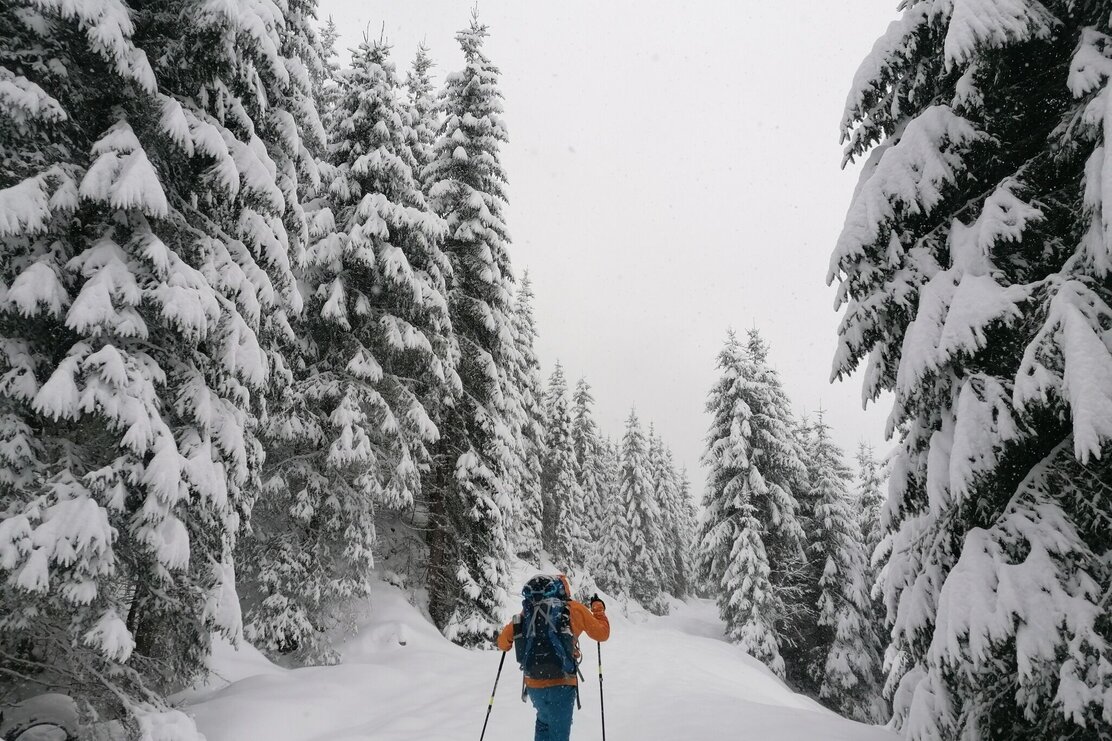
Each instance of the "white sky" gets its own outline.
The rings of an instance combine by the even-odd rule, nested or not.
[[[826,266],[856,181],[855,169],[840,170],[838,124],[854,71],[895,14],[896,0],[854,0],[791,2],[776,0],[481,0],[479,17],[492,29],[486,52],[500,68],[510,140],[503,154],[510,181],[508,218],[515,271],[529,270],[537,296],[538,352],[547,373],[559,357],[572,383],[584,374],[594,387],[600,427],[617,438],[632,404],[644,422],[652,420],[681,463],[688,467],[696,496],[705,482],[699,462],[709,418],[702,409],[715,376],[714,362],[728,329],[760,328],[798,412],[824,407],[837,439],[849,454],[863,438],[883,452],[887,401],[861,411],[860,379],[828,385],[838,315],[832,310],[833,290],[825,285]],[[343,33],[341,50],[355,45],[366,28],[376,37],[384,26],[402,75],[422,39],[438,62],[436,84],[463,62],[453,34],[469,22],[471,3],[460,0],[321,0],[321,19],[333,16]]]

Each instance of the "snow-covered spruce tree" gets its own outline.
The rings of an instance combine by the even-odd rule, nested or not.
[[[272,218],[263,221],[264,213],[251,213],[256,206],[247,198],[248,211],[239,218],[238,228],[253,251],[278,262],[287,271],[295,270],[304,263],[305,252],[311,240],[310,223],[318,207],[314,200],[323,190],[321,171],[326,169],[326,133],[317,108],[322,82],[330,76],[326,50],[314,29],[316,18],[316,0],[295,0],[284,7],[284,25],[279,25],[280,55],[285,70],[286,84],[276,85],[265,101],[256,101],[259,110],[248,121],[237,122],[244,127],[256,126],[256,148],[264,140],[271,162],[260,156],[262,167],[272,171],[284,204],[281,223]],[[265,395],[266,406],[280,415],[291,394],[296,392],[293,386],[302,336],[299,329],[293,326],[304,308],[300,285],[280,285],[292,312],[262,312],[260,336],[272,368]],[[248,563],[248,568],[239,574],[246,603],[254,607],[258,584],[251,555],[258,545],[253,532],[241,540],[236,564]],[[282,441],[275,441],[268,414],[263,414],[259,432],[265,455],[273,462]],[[218,96],[207,103],[217,117],[228,116]],[[206,55],[205,39],[197,38],[194,55]],[[247,511],[246,523],[249,529],[258,521]],[[254,638],[253,619],[245,624],[249,637]],[[259,17],[265,24],[270,12],[262,6]],[[280,246],[287,242],[288,263],[283,260]],[[264,510],[271,503],[265,493],[261,499]],[[244,87],[240,96],[251,97],[255,93]],[[202,89],[207,84],[202,73],[198,82]],[[264,465],[263,479],[271,479]],[[242,28],[226,39],[244,32]],[[257,59],[247,63],[259,64]]]
[[[572,433],[572,420],[567,391],[566,381],[561,364],[558,360],[549,380],[544,400],[546,448],[542,466],[541,485],[544,508],[542,542],[560,568],[583,565],[587,542],[582,529],[585,517],[584,498],[577,479],[576,458]]]
[[[680,478],[675,466],[674,456],[670,449],[665,448],[662,469],[663,482],[659,488],[662,498],[662,511],[666,513],[665,520],[666,525],[664,558],[670,561],[668,569],[671,576],[668,586],[668,591],[679,599],[685,599],[691,592],[690,553],[692,534],[690,523],[692,514],[687,491],[682,487]]]
[[[603,481],[602,514],[604,526],[604,533],[597,543],[597,559],[592,572],[601,588],[612,594],[628,594],[630,589],[630,536],[619,496],[621,489],[621,470],[617,446],[608,438],[603,441],[601,451]]]
[[[858,447],[856,458],[858,470],[855,502],[860,532],[867,564],[867,582],[873,607],[874,631],[878,637],[878,646],[888,646],[888,634],[885,617],[884,588],[881,577],[883,565],[887,563],[890,554],[891,538],[884,530],[881,520],[885,500],[886,480],[885,468],[875,457],[872,447],[863,442]],[[890,710],[886,706],[885,713],[890,715]]]
[[[546,454],[543,400],[539,363],[534,347],[537,334],[532,304],[534,296],[527,271],[515,296],[513,309],[512,328],[516,352],[515,372],[510,385],[521,417],[519,434],[522,458],[519,480],[514,484],[518,489],[517,510],[513,528],[513,539],[515,551],[524,558],[535,558],[542,549],[542,520],[544,509],[541,485],[542,462]]]
[[[702,594],[696,571],[696,553],[698,525],[698,518],[694,500],[691,493],[690,477],[685,466],[678,473],[679,510],[680,516],[678,520],[681,534],[682,556],[684,566],[685,584],[685,595]]]
[[[758,397],[766,400],[757,405],[758,411],[756,428],[761,434],[754,438],[756,447],[768,454],[761,474],[779,483],[795,500],[796,523],[806,536],[816,497],[811,486],[812,474],[804,441],[814,430],[808,419],[796,420],[777,372],[768,362],[768,347],[755,328],[748,332],[746,351],[754,363],[754,388],[759,389]],[[785,531],[768,544],[771,553],[785,553],[773,559],[773,579],[778,591],[784,598],[785,616],[782,623],[783,653],[789,682],[809,691],[813,684],[813,677],[809,671],[812,645],[809,641],[816,624],[815,608],[819,573],[806,554],[806,541],[801,542],[801,551]]]
[[[1106,153],[1112,125],[1112,18],[1105,2],[946,2],[908,2],[854,79],[843,124],[847,159],[870,153],[831,262],[830,276],[845,307],[833,375],[846,376],[868,357],[864,397],[873,400],[886,389],[895,393],[889,433],[900,438],[882,521],[891,538],[891,555],[881,575],[893,641],[887,656],[896,727],[908,738],[1100,738],[1112,727],[1112,630],[1107,599],[1112,587],[1112,486],[1112,160]]]
[[[518,522],[526,517],[533,518],[537,513],[526,513],[527,499],[539,490],[545,450],[539,450],[542,464],[540,469],[529,468],[530,461],[527,449],[527,429],[536,423],[522,376],[521,371],[528,363],[521,353],[522,349],[530,350],[521,344],[517,335],[516,306],[512,301],[507,313],[509,341],[498,369],[503,398],[501,406],[502,434],[503,487],[508,496],[509,511],[504,514],[503,523],[510,541],[511,551],[516,550],[518,537],[525,534],[519,531]],[[542,396],[540,413],[542,429],[544,422]],[[542,493],[542,510],[540,514],[543,518],[543,497]]]
[[[791,487],[806,475],[785,397],[774,371],[767,366],[767,348],[754,329],[744,347],[731,330],[716,362],[721,375],[710,391],[706,409],[713,416],[703,460],[708,472],[697,557],[698,576],[717,601],[730,638],[781,676],[785,676],[784,631],[791,629],[790,613],[800,596],[798,586],[802,569],[804,533],[797,519],[797,503]]]
[[[658,530],[660,539],[656,546],[660,570],[657,576],[663,591],[672,594],[676,593],[676,583],[679,577],[675,562],[674,537],[675,531],[673,518],[676,500],[676,483],[674,479],[674,470],[669,470],[664,443],[656,433],[654,424],[650,424],[646,460],[653,500],[658,514]]]
[[[102,717],[121,716],[137,735],[187,738],[192,722],[163,706],[154,691],[181,687],[202,672],[213,630],[235,638],[241,630],[232,554],[242,518],[251,510],[263,454],[255,429],[278,341],[289,337],[287,316],[301,307],[290,265],[304,232],[300,198],[315,174],[311,155],[320,133],[308,88],[308,61],[299,56],[314,40],[301,36],[312,3],[237,9],[172,0],[156,7],[48,2],[0,7],[0,74],[5,101],[0,107],[0,339],[4,347],[0,396],[0,555],[0,645],[9,671],[88,700]]]
[[[319,44],[321,64],[313,76],[315,98],[319,114],[323,121],[331,122],[339,100],[340,92],[339,80],[341,68],[338,59],[339,55],[336,45],[340,35],[337,25],[330,16],[320,31]]]
[[[422,43],[418,48],[414,59],[406,77],[405,87],[409,108],[409,124],[413,135],[411,145],[418,167],[416,176],[427,196],[430,184],[427,169],[433,160],[440,113],[431,77],[431,70],[434,64],[426,46]]]
[[[583,535],[587,542],[586,565],[595,570],[599,560],[599,542],[606,534],[605,483],[606,474],[602,448],[603,442],[593,415],[594,398],[589,384],[585,378],[579,378],[573,395],[572,424],[572,438],[576,461],[577,480],[584,502]]]
[[[666,605],[662,599],[661,578],[662,569],[660,548],[663,537],[660,529],[661,521],[659,507],[655,501],[648,459],[648,443],[635,412],[631,410],[619,451],[619,489],[613,521],[623,522],[621,532],[611,531],[611,537],[621,537],[628,552],[628,594],[648,610],[660,614],[666,611]]]
[[[818,613],[824,569],[827,561],[825,544],[820,537],[822,527],[816,521],[815,512],[819,493],[816,483],[820,475],[821,462],[816,453],[817,426],[810,415],[805,412],[793,420],[792,428],[794,437],[800,448],[805,474],[797,479],[792,491],[796,496],[796,510],[799,523],[806,537],[804,548],[805,557],[801,563],[799,572],[791,580],[791,598],[786,602],[787,610],[796,617],[783,627],[787,645],[784,650],[788,681],[796,690],[817,697],[823,681],[825,663],[831,639],[831,629],[819,622]]]
[[[509,238],[503,217],[505,180],[498,149],[507,139],[498,84],[498,71],[481,50],[489,31],[474,17],[469,27],[456,35],[465,55],[465,68],[448,76],[442,102],[444,118],[427,173],[432,203],[449,225],[444,247],[452,268],[448,297],[451,322],[459,350],[458,373],[463,388],[441,423],[441,440],[425,492],[430,500],[429,567],[430,613],[447,637],[463,644],[486,640],[499,625],[509,583],[507,518],[514,512],[508,476],[520,462],[512,431],[506,421],[507,397],[503,386],[515,352],[511,328],[512,276],[508,251]]]
[[[841,714],[865,722],[883,722],[885,709],[881,696],[879,641],[874,630],[873,607],[869,592],[868,569],[850,491],[852,476],[844,462],[842,452],[831,439],[829,427],[820,411],[815,425],[808,457],[815,463],[811,483],[814,507],[809,520],[808,557],[823,565],[818,583],[817,622],[822,627],[824,639],[819,697]]]
[[[272,651],[296,651],[304,659],[330,658],[330,646],[319,643],[336,619],[338,601],[367,595],[373,559],[376,509],[395,512],[411,509],[420,490],[420,470],[429,463],[428,446],[437,440],[436,409],[426,408],[426,400],[442,397],[448,389],[448,324],[444,277],[449,269],[438,244],[446,227],[430,210],[415,179],[405,109],[399,104],[396,74],[385,42],[362,42],[356,50],[336,101],[336,128],[330,154],[333,171],[326,205],[315,214],[302,282],[309,290],[304,318],[297,326],[305,350],[283,406],[273,409],[268,430],[271,462],[267,465],[267,495],[257,504],[243,568],[253,589],[246,632],[253,642]]]
[[[861,441],[856,454],[856,462],[858,470],[855,503],[860,532],[865,549],[866,558],[871,562],[874,554],[884,535],[880,520],[885,498],[884,487],[885,481],[881,464],[876,458],[872,447]],[[887,554],[882,556],[886,560]]]

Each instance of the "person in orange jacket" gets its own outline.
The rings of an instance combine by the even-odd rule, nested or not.
[[[525,677],[525,689],[537,713],[534,741],[568,741],[577,691],[578,677],[574,673],[550,679]],[[605,603],[595,595],[590,599],[590,608],[570,597],[572,593],[569,581],[563,573],[558,577],[563,584],[574,647],[574,653],[577,663],[579,657],[578,638],[584,632],[592,639],[603,643],[610,637],[610,626],[605,610]],[[515,632],[515,623],[520,624],[523,612],[503,628],[497,639],[498,646],[503,652],[508,651],[514,646]]]

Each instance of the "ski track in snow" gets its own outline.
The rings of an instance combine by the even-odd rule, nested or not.
[[[471,741],[478,740],[500,655],[495,651],[469,651],[448,643],[397,589],[380,584],[374,589],[372,621],[342,648],[343,664],[289,670],[273,665],[249,645],[236,650],[223,641],[215,647],[210,684],[180,697],[209,741]],[[894,733],[843,719],[782,685],[764,666],[724,640],[714,604],[695,599],[662,618],[641,614],[625,618],[612,609],[612,638],[602,646],[608,740],[613,741],[677,741],[714,738],[742,741],[893,741]],[[486,736],[489,741],[519,741],[532,738],[533,708],[520,700],[520,673],[511,653],[506,660]],[[576,712],[572,735],[575,741],[601,739],[595,643],[583,636],[582,710]]]

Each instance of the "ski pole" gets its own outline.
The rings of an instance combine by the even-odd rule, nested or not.
[[[507,652],[502,652],[502,656],[500,660],[496,677],[489,702],[488,707],[481,734],[480,741],[483,741],[493,706],[496,691]]]
[[[598,653],[598,674],[600,693],[600,704],[602,728],[602,741],[605,741],[605,713],[603,687],[603,676],[601,662],[601,643],[597,643]]]

